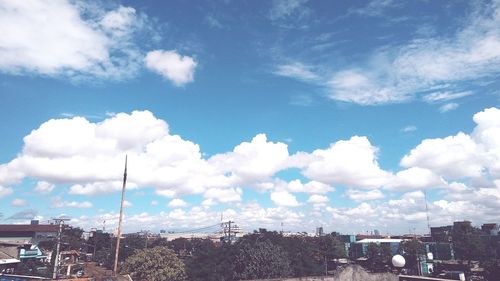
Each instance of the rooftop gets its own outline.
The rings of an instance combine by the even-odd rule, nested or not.
[[[25,225],[7,224],[2,224],[4,225],[0,225],[0,233],[3,232],[55,232],[53,233],[58,232],[58,225],[33,225],[29,224]]]
[[[383,238],[379,239],[363,239],[356,242],[357,243],[400,243],[404,240],[402,239],[392,239]]]

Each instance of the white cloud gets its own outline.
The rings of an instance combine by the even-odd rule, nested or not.
[[[315,194],[311,195],[307,201],[309,203],[317,205],[323,205],[329,202],[329,198],[328,197],[323,195],[322,195]]]
[[[451,111],[457,109],[459,105],[457,103],[453,103],[454,102],[450,103],[447,103],[439,107],[439,111],[442,113],[447,113],[445,112]]]
[[[0,186],[0,198],[6,197],[7,196],[13,193],[13,189],[9,187],[5,187],[1,185]]]
[[[287,184],[287,189],[292,192],[303,192],[313,194],[323,194],[325,193],[334,191],[334,188],[326,184],[316,181],[311,181],[305,184],[302,184],[300,180],[293,180]]]
[[[210,15],[210,14],[205,17],[205,21],[211,28],[220,29],[224,28],[224,26],[214,15]]]
[[[398,5],[392,0],[373,0],[368,2],[365,6],[358,8],[353,8],[349,9],[348,14],[354,14],[364,16],[368,16],[375,17],[384,16],[384,11],[389,8],[393,7]]]
[[[280,206],[291,207],[295,207],[300,205],[295,196],[288,192],[283,190],[284,191],[275,191],[271,193],[270,197],[273,202],[277,205]]]
[[[127,189],[143,186],[151,186],[156,188],[157,192],[171,195],[203,193],[207,188],[214,186],[230,186],[225,175],[209,165],[202,157],[199,146],[176,135],[169,135],[167,122],[156,118],[148,111],[135,111],[130,114],[119,113],[99,123],[92,123],[82,117],[75,117],[71,119],[51,119],[25,137],[23,151],[14,159],[8,163],[0,165],[0,184],[17,183],[27,176],[48,182],[72,184],[70,194],[93,195],[118,191],[121,187],[125,153],[129,158],[129,173]]]
[[[288,151],[288,147],[285,143],[279,142],[275,143],[267,141],[267,136],[264,134],[259,134],[253,138],[251,142],[244,142],[235,147],[232,152],[215,155],[208,160],[210,164],[225,173],[232,173],[232,176],[242,181],[261,181],[267,179],[277,172],[287,167],[287,161],[289,156]]]
[[[345,193],[351,200],[358,201],[369,201],[383,198],[385,197],[383,193],[379,190],[378,189],[366,191],[357,190],[353,189],[348,189]]]
[[[401,92],[396,93],[395,90],[388,86],[380,85],[375,73],[368,73],[364,71],[353,69],[337,72],[327,83],[331,93],[329,97],[336,100],[355,103],[365,105],[382,104],[392,102],[401,102],[407,100],[411,94],[407,93]]]
[[[151,203],[152,206],[156,206],[160,203],[156,200],[152,200]]]
[[[134,9],[130,7],[119,6],[112,10],[107,9],[100,5],[74,1],[20,1],[3,0],[0,10],[0,47],[0,71],[12,74],[28,74],[33,73],[55,77],[68,77],[76,79],[96,77],[110,79],[121,79],[135,75],[141,65],[139,48],[134,37],[138,31],[144,32],[147,19],[144,15],[138,15]]]
[[[380,168],[376,160],[376,154],[378,150],[374,145],[373,147],[366,137],[355,136],[348,140],[342,140],[335,143],[331,144],[329,148],[324,150],[320,149],[316,150],[311,154],[316,158],[309,163],[302,172],[305,176],[316,181],[327,183],[344,185],[356,187],[375,188],[382,186],[391,175]]]
[[[70,186],[69,194],[80,195],[85,195],[90,196],[94,195],[110,193],[122,190],[123,185],[122,181],[111,181],[107,182],[95,182],[84,184],[77,184]],[[128,182],[126,186],[126,190],[136,189],[138,185],[132,182]]]
[[[175,198],[168,203],[168,207],[172,208],[176,208],[185,207],[188,205],[185,201],[181,199]]]
[[[193,207],[190,209],[175,209],[168,212],[153,213],[143,212],[136,214],[125,214],[123,219],[123,225],[124,231],[136,231],[147,228],[157,232],[160,229],[175,230],[192,229],[194,225],[205,226],[216,225],[220,222],[221,210],[211,210],[199,207]],[[304,214],[280,207],[274,208],[265,208],[254,202],[250,202],[236,209],[231,208],[222,210],[225,219],[230,219],[235,220],[238,225],[242,227],[244,231],[251,231],[260,227],[271,229],[276,229],[283,222],[286,229],[301,227],[303,226],[302,219],[304,218]],[[106,228],[112,229],[116,227],[119,215],[116,211],[109,213],[103,213],[92,216],[82,216],[72,218],[71,224],[85,229],[102,224],[102,220],[106,220]],[[221,229],[215,226],[211,230],[214,232]],[[314,225],[308,225],[308,228],[314,229]]]
[[[205,191],[204,196],[205,198],[224,203],[241,201],[241,196],[243,192],[241,188],[227,188],[223,189],[219,188],[209,188],[209,189]]]
[[[18,198],[11,200],[11,206],[18,207],[22,207],[27,206],[27,201],[23,199]]]
[[[411,168],[397,172],[393,178],[386,183],[384,187],[391,189],[396,189],[400,190],[405,189],[418,189],[436,187],[442,187],[446,185],[446,181],[441,177],[437,175],[432,171],[428,169],[417,167],[411,167]]]
[[[306,81],[315,80],[319,78],[315,73],[310,70],[310,68],[300,63],[297,62],[295,63],[279,65],[275,71],[274,70],[274,74],[278,75],[297,79]]]
[[[425,101],[431,102],[446,101],[471,95],[472,92],[461,90],[461,83],[465,82],[476,83],[482,80],[493,81],[500,73],[498,66],[500,62],[500,7],[494,3],[485,4],[482,11],[474,9],[454,34],[431,37],[415,38],[405,45],[397,45],[374,50],[373,55],[366,60],[359,63],[357,67],[347,67],[336,72],[325,83],[329,89],[331,99],[365,105],[392,103],[409,101],[422,94]],[[426,94],[430,91],[437,91],[436,93]],[[383,1],[389,3],[393,1]]]
[[[92,208],[93,206],[93,204],[91,202],[87,201],[77,202],[79,201],[65,201],[60,198],[54,198],[52,201],[51,207],[56,208]]]
[[[133,203],[129,202],[131,201],[124,200],[123,205],[124,209],[125,208],[133,207]]]
[[[404,156],[400,163],[404,167],[416,167],[425,168],[451,179],[466,177],[479,177],[483,171],[483,167],[479,162],[478,146],[470,136],[463,133],[458,133],[457,135],[444,138],[432,139],[423,140],[416,148],[412,149],[410,153]]]
[[[0,165],[0,184],[7,187],[27,179],[38,180],[38,191],[52,190],[55,184],[69,187],[69,193],[80,195],[93,195],[120,191],[123,173],[124,155],[129,156],[128,185],[132,188],[153,188],[156,194],[176,199],[185,194],[196,194],[203,197],[202,210],[209,214],[213,205],[230,203],[237,213],[251,219],[253,224],[261,223],[271,226],[283,219],[299,228],[304,227],[304,217],[311,218],[306,225],[313,227],[329,220],[344,222],[343,216],[355,222],[366,222],[368,226],[393,225],[397,222],[414,221],[419,223],[425,207],[421,191],[403,194],[398,200],[393,198],[402,190],[437,188],[436,193],[442,192],[442,207],[430,202],[430,213],[435,212],[434,222],[439,222],[438,215],[451,219],[456,215],[478,218],[491,218],[498,213],[499,201],[497,194],[500,181],[500,109],[488,108],[474,115],[475,128],[471,134],[461,133],[447,137],[424,140],[401,159],[402,169],[393,173],[383,170],[377,163],[378,149],[365,137],[354,136],[350,139],[334,142],[328,148],[289,155],[286,143],[268,141],[266,135],[260,134],[249,141],[236,145],[233,150],[204,159],[198,145],[170,133],[166,122],[155,117],[149,112],[119,113],[100,122],[91,122],[81,117],[49,120],[24,138],[24,147],[12,161]],[[313,204],[334,190],[335,184],[347,187],[346,196],[355,201],[380,199],[384,195],[392,200],[339,208],[323,205],[307,213],[287,209],[302,205],[293,192],[310,194],[307,202]],[[259,208],[251,215],[251,202],[242,201],[245,188],[251,188],[270,196],[277,208]],[[276,176],[290,168],[300,169],[306,179],[287,182]],[[163,214],[186,224],[191,211],[201,215],[201,211],[184,209]],[[63,208],[89,207],[91,203],[87,201],[82,202],[59,198],[54,205]],[[467,204],[480,204],[484,206],[475,206],[470,216],[457,209]],[[0,187],[0,196],[6,196],[13,193],[13,188]],[[354,220],[355,215],[371,212],[376,214]],[[138,221],[149,221],[145,216],[134,214]],[[383,190],[390,190],[390,195],[384,194]],[[361,188],[373,189],[365,192]]]
[[[148,53],[144,59],[146,67],[155,72],[161,75],[165,78],[173,82],[174,85],[178,86],[182,86],[190,82],[194,81],[194,72],[197,66],[197,62],[192,57],[179,55],[175,50],[155,50]]]
[[[423,100],[430,103],[439,102],[449,101],[452,100],[471,95],[474,94],[470,91],[467,91],[463,92],[456,92],[458,93],[450,92],[436,92],[423,96]]]
[[[52,191],[55,187],[55,185],[45,181],[40,181],[36,183],[35,190],[36,192],[44,194],[52,192]]]
[[[402,167],[415,167],[424,168],[430,170],[446,179],[451,179],[474,178],[478,179],[482,177],[487,180],[490,177],[496,177],[500,176],[500,120],[500,110],[496,108],[488,108],[474,115],[473,120],[477,124],[472,133],[468,134],[461,132],[453,136],[449,136],[444,138],[428,139],[424,140],[415,148],[402,158],[401,163]]]
[[[300,18],[306,16],[310,12],[308,8],[304,6],[308,0],[273,0],[272,5],[270,12],[270,20],[281,20],[293,17]]]
[[[401,132],[408,133],[413,132],[417,130],[417,127],[413,125],[409,125],[401,129]]]

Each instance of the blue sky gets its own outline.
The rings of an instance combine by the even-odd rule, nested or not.
[[[259,227],[297,231],[311,231],[318,225],[329,231],[361,233],[375,229],[397,233],[408,232],[408,228],[426,233],[425,191],[432,225],[448,224],[455,220],[470,219],[476,224],[498,220],[500,207],[500,3],[496,1],[257,1],[9,1],[0,1],[0,136],[0,210],[2,223],[21,223],[33,218],[44,220],[64,214],[72,218],[71,223],[89,229],[105,222],[111,230],[116,223],[124,156],[129,156],[129,188],[126,194],[125,227],[127,231],[194,228],[218,223],[221,215],[233,219],[249,231]]]

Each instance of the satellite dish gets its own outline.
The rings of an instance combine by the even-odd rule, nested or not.
[[[433,253],[429,252],[427,255],[427,259],[429,260],[433,260]]]
[[[406,262],[404,257],[400,255],[394,255],[392,258],[392,263],[394,267],[400,268],[404,267]]]

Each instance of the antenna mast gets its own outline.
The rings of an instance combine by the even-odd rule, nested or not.
[[[123,214],[124,196],[126,186],[127,174],[127,156],[126,154],[125,165],[123,180],[123,183],[121,196],[120,213],[117,232],[117,237],[116,248],[114,265],[114,269],[113,272],[116,277],[118,265],[119,250],[121,234],[121,226]]]
[[[428,208],[426,192],[424,190],[424,196],[426,211],[427,225],[429,233],[429,234],[431,233],[431,229],[429,216],[429,212]]]

